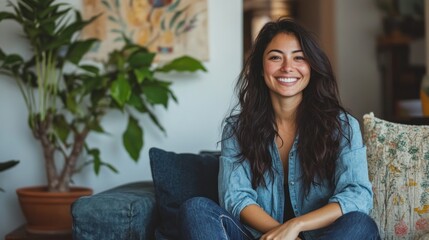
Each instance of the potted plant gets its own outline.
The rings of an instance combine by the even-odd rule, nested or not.
[[[0,22],[4,20],[13,20],[21,26],[32,52],[31,57],[27,58],[15,53],[9,54],[3,50],[5,46],[0,46],[0,73],[11,77],[18,85],[28,111],[28,122],[34,136],[42,146],[48,186],[17,190],[23,212],[27,219],[27,230],[32,232],[55,231],[69,231],[71,227],[71,219],[69,215],[69,205],[65,210],[69,220],[63,223],[55,217],[49,216],[44,219],[29,219],[30,211],[35,209],[38,216],[49,210],[40,210],[42,205],[36,197],[36,189],[45,195],[60,196],[72,194],[65,202],[69,204],[79,196],[70,185],[72,176],[83,166],[92,164],[97,175],[101,167],[105,166],[116,172],[114,166],[102,161],[99,149],[88,144],[87,137],[90,132],[105,132],[99,122],[108,111],[118,109],[129,120],[123,136],[123,145],[133,160],[137,161],[143,145],[143,131],[136,114],[148,114],[155,126],[164,131],[153,110],[153,106],[160,105],[166,107],[170,99],[177,101],[170,87],[170,82],[160,80],[156,73],[160,72],[205,70],[201,62],[191,57],[184,56],[158,66],[153,65],[155,54],[142,46],[136,45],[124,36],[125,44],[121,49],[112,51],[107,60],[100,65],[82,58],[98,39],[80,39],[79,34],[83,28],[92,22],[96,17],[86,20],[82,19],[81,14],[65,3],[58,3],[54,0],[18,0],[16,4],[8,3],[14,10],[0,12]],[[84,151],[91,158],[79,166],[78,160]],[[36,202],[37,207],[24,207],[23,203]],[[60,229],[52,230],[53,223],[61,223]],[[91,189],[79,188],[79,190],[85,190],[83,194],[91,194]],[[49,226],[39,226],[38,223],[44,223]],[[23,200],[23,195],[31,198]],[[61,166],[56,165],[62,160]],[[69,15],[74,12],[74,17]]]

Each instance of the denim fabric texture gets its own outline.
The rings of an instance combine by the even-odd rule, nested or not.
[[[156,230],[156,239],[178,239],[179,235],[179,219],[178,214],[180,205],[187,200],[193,197],[200,196],[208,198],[218,203],[217,179],[219,167],[219,163],[218,156],[212,152],[203,152],[199,154],[183,153],[179,154],[162,150],[157,148],[151,148],[149,152],[150,162],[155,190],[155,195],[160,217],[160,223]]]
[[[82,197],[75,201],[72,206],[73,228],[73,238],[77,240],[118,240],[122,239],[133,240],[148,240],[154,238],[154,226],[157,221],[155,198],[152,182],[139,182],[137,183],[131,183],[124,185],[87,197]]]
[[[341,216],[334,223],[323,229],[321,229],[322,234],[316,239],[321,240],[364,240],[381,240],[378,229],[377,225],[373,219],[368,215],[364,213],[355,211],[356,212],[350,212]]]
[[[327,181],[322,181],[317,185],[312,185],[309,190],[309,194],[305,197],[301,173],[300,161],[297,150],[298,136],[295,140],[289,154],[288,177],[289,190],[293,209],[295,216],[299,216],[319,208],[331,202],[336,202],[340,204],[343,214],[356,211],[368,214],[373,205],[372,196],[373,198],[372,186],[369,180],[368,175],[366,152],[358,122],[355,118],[348,116],[351,127],[350,145],[343,139],[335,173],[334,186],[330,186]],[[231,137],[233,118],[229,118],[224,128],[222,146],[222,150],[220,159],[219,188],[220,205],[238,219],[241,211],[247,206],[253,204],[258,205],[279,222],[283,222],[284,206],[284,179],[283,168],[277,148],[273,139],[270,151],[273,161],[274,175],[272,179],[268,173],[263,176],[267,185],[253,189],[251,185],[251,170],[248,161],[240,163],[238,158],[240,149],[235,137]],[[304,237],[308,240],[315,239],[320,231],[316,230],[304,233]],[[255,237],[259,237],[261,233],[249,227],[248,228]],[[345,120],[345,114],[339,118]],[[344,127],[345,131],[349,133],[349,129]]]
[[[229,239],[238,240],[253,240],[253,236],[241,222],[224,209],[220,207],[217,203],[209,199],[201,197],[196,197],[186,200],[181,206],[179,214],[180,216],[180,223],[181,235],[180,239],[185,240],[231,240]]]
[[[187,200],[180,208],[181,226],[181,239],[192,240],[227,240],[231,239],[238,240],[254,240],[253,236],[241,222],[216,203],[206,198],[198,197]],[[377,226],[373,219],[367,214],[360,212],[350,212],[343,215],[339,218],[331,225],[319,231],[320,235],[317,239],[320,240],[380,240]]]

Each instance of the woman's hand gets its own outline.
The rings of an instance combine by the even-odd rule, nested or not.
[[[300,232],[300,230],[298,222],[293,219],[290,220],[274,228],[263,235],[261,236],[260,240],[301,240],[298,236]]]
[[[336,219],[342,215],[342,212],[339,203],[328,203],[328,204],[318,209],[308,213],[292,219],[280,225],[276,226],[272,228],[263,235],[260,239],[263,240],[294,240],[299,239],[298,236],[300,232],[323,228],[333,223]]]

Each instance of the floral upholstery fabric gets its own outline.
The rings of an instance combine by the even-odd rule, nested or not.
[[[379,228],[382,239],[428,239],[423,236],[429,234],[429,126],[417,126],[393,123],[376,118],[373,113],[364,115],[364,138],[367,149],[369,176],[373,185],[374,199],[374,207],[370,214],[377,223]]]

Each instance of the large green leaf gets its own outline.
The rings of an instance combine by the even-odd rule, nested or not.
[[[169,106],[168,105],[169,93],[168,88],[167,88],[160,86],[155,85],[151,85],[149,86],[145,86],[143,89],[143,93],[146,97],[150,104],[161,104],[165,107]]]
[[[16,20],[18,20],[15,14],[8,12],[0,12],[0,21],[7,19]]]
[[[20,56],[16,54],[11,54],[9,55],[5,55],[3,60],[2,66],[9,66],[17,64],[22,64],[24,62],[21,56]]]
[[[0,162],[0,172],[3,171],[4,171],[14,166],[20,162],[17,160],[11,160],[4,162]],[[4,192],[5,191],[1,188],[0,187],[0,192]]]
[[[88,64],[84,65],[80,65],[79,67],[82,69],[95,75],[99,74],[100,70],[98,67],[91,65],[87,65]]]
[[[141,113],[147,113],[154,124],[163,132],[165,132],[165,130],[158,120],[156,116],[149,108],[145,103],[143,100],[137,93],[133,92],[133,93],[128,102],[129,105],[134,107],[136,109]]]
[[[131,116],[129,116],[128,124],[126,130],[123,135],[123,143],[128,153],[134,161],[138,161],[141,149],[142,149],[144,144],[143,137],[143,130],[139,125],[137,120]]]
[[[54,37],[55,32],[56,31],[59,25],[60,27],[62,22],[67,15],[70,10],[73,10],[69,7],[61,11],[57,11],[57,9],[63,5],[58,4],[47,8],[42,11],[38,12],[38,19],[40,22],[40,28],[46,32],[40,34],[47,34],[50,36]]]
[[[134,53],[129,57],[130,68],[146,68],[150,67],[155,56],[155,53],[149,53],[145,51],[138,51]]]
[[[21,0],[22,1],[18,1],[18,7],[22,16],[30,21],[34,21],[35,17],[35,11],[34,5],[36,5],[33,1]]]
[[[138,93],[133,92],[128,102],[129,105],[132,106],[139,111],[139,112],[144,113],[148,111],[147,107],[145,106],[142,99],[138,94]]]
[[[92,45],[99,40],[95,39],[88,39],[81,41],[77,41],[71,44],[66,55],[66,59],[75,64],[78,64],[81,60],[84,55],[90,50]]]
[[[149,110],[148,109],[148,113],[150,117],[150,118],[155,125],[163,132],[165,132],[165,130],[163,126],[162,126],[154,113]]]
[[[92,160],[87,161],[81,166],[76,170],[79,171],[84,167],[88,165],[93,164],[93,168],[95,173],[98,175],[101,168],[101,166],[105,166],[109,168],[112,171],[116,173],[118,173],[118,171],[115,167],[108,163],[102,161],[100,157],[100,153],[99,149],[95,148],[89,149],[87,145],[85,143],[85,150],[86,150],[88,154],[92,156]]]
[[[111,91],[111,95],[113,98],[121,108],[123,107],[130,97],[131,95],[131,87],[127,80],[123,74],[119,74],[118,78],[113,82],[110,89]]]
[[[134,70],[134,74],[136,77],[138,83],[140,84],[145,80],[143,79],[148,79],[152,80],[153,78],[153,72],[148,68],[139,68]]]
[[[93,164],[94,172],[98,175],[100,170],[101,164],[102,162],[100,157],[100,153],[99,149],[94,149],[96,148],[88,150],[88,154],[92,156],[93,158]]]
[[[0,162],[0,171],[4,171],[18,164],[20,162],[17,160],[11,160],[4,162]]]
[[[56,49],[63,45],[70,43],[74,34],[80,31],[86,26],[96,19],[99,15],[93,17],[86,21],[80,20],[81,18],[80,13],[76,11],[75,12],[75,21],[68,25],[66,25],[58,30],[55,34],[55,38],[54,41],[44,44],[42,50],[51,50]]]
[[[192,57],[188,56],[184,56],[175,59],[169,63],[159,68],[155,69],[155,71],[164,72],[168,72],[173,70],[181,72],[183,71],[187,71],[194,72],[198,70],[205,71],[207,71],[200,61]]]

